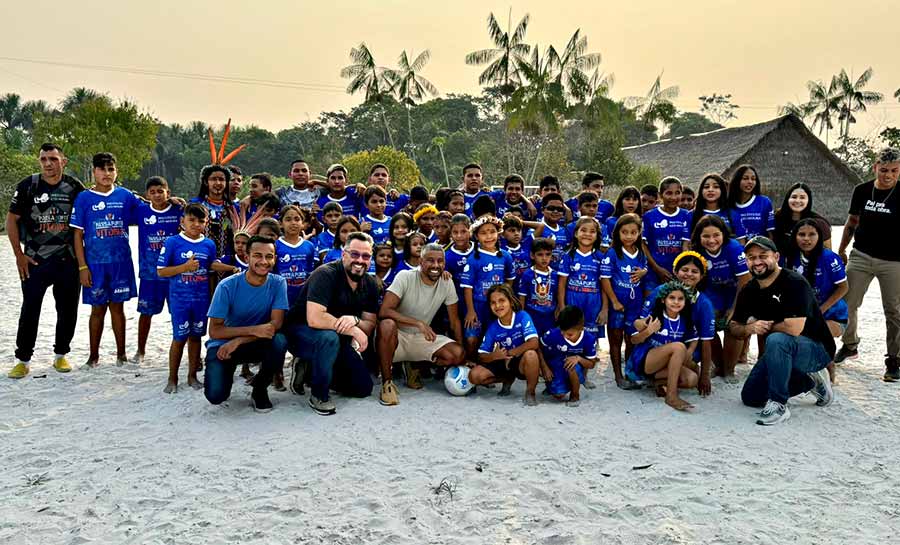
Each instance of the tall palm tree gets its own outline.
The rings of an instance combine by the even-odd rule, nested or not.
[[[839,93],[838,99],[839,105],[839,113],[838,117],[841,137],[845,138],[849,136],[850,124],[856,123],[855,112],[867,112],[867,106],[877,104],[883,100],[883,94],[877,92],[863,90],[869,82],[873,74],[873,70],[870,66],[854,82],[843,68],[837,78]]]
[[[583,102],[590,91],[588,72],[600,65],[601,57],[600,53],[591,53],[585,54],[587,47],[587,37],[580,34],[580,29],[577,29],[560,55],[552,46],[547,50],[549,68],[556,74],[556,82],[563,85],[574,101]]]
[[[32,100],[24,103],[22,107],[22,126],[24,130],[31,131],[34,129],[35,121],[43,117],[47,117],[53,114],[54,112],[53,108],[44,100]]]
[[[662,71],[644,97],[626,97],[625,102],[627,107],[635,109],[638,116],[648,125],[654,125],[658,122],[665,124],[670,122],[675,110],[671,101],[678,97],[680,90],[678,86],[662,87],[661,81]]]
[[[341,77],[350,79],[346,92],[351,95],[363,90],[365,94],[365,103],[375,102],[380,106],[382,117],[391,147],[395,148],[393,138],[382,102],[386,94],[388,84],[385,80],[385,68],[377,66],[373,54],[363,41],[358,47],[351,48],[350,57],[352,64],[342,68],[340,73]]]
[[[64,112],[68,112],[87,102],[95,100],[102,100],[111,104],[111,100],[106,95],[90,89],[82,87],[76,87],[63,99],[60,105],[60,110]]]
[[[804,103],[796,104],[792,102],[789,102],[778,108],[778,114],[781,116],[792,114],[804,121],[813,114],[815,109],[814,106],[809,103]]]
[[[576,109],[580,111],[584,124],[589,127],[595,128],[612,119],[618,109],[615,103],[609,100],[609,94],[612,87],[615,83],[615,75],[611,73],[607,74],[596,68],[587,83],[587,92],[582,103],[574,105]]]
[[[10,130],[18,128],[21,124],[22,120],[22,107],[20,95],[13,93],[8,93],[0,97],[0,125],[3,129]]]
[[[525,61],[531,47],[523,42],[530,18],[530,14],[525,14],[513,31],[511,23],[511,8],[505,32],[500,26],[493,13],[488,14],[488,30],[490,37],[494,44],[494,48],[475,51],[466,55],[465,62],[469,65],[489,65],[479,76],[479,85],[499,85],[504,96],[510,96],[521,81],[518,65],[518,61]]]
[[[411,114],[411,107],[429,95],[438,95],[438,90],[430,81],[419,75],[430,58],[430,51],[426,49],[419,54],[411,64],[406,51],[402,52],[398,60],[398,69],[385,71],[385,75],[390,84],[388,92],[394,95],[406,108],[407,114],[410,149],[413,161],[416,162],[414,138],[412,133]]]
[[[811,125],[811,129],[818,127],[818,131],[820,135],[824,130],[826,138],[826,145],[828,144],[830,130],[834,128],[833,119],[838,116],[840,104],[840,91],[837,76],[833,76],[831,82],[826,86],[822,81],[808,81],[807,86],[809,93],[809,100],[808,104],[812,111],[813,118]]]

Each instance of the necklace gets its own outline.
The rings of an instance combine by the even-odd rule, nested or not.
[[[871,199],[874,203],[878,203],[884,205],[886,202],[892,195],[895,189],[896,189],[897,183],[892,186],[889,193],[884,199],[880,201],[876,201],[875,194],[877,182],[873,182],[873,187],[872,192]],[[884,191],[883,189],[880,191]]]
[[[669,338],[674,341],[679,340],[679,334],[681,330],[680,316],[674,319],[669,318],[666,314],[666,324],[669,331]]]

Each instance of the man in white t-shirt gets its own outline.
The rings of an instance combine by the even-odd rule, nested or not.
[[[288,204],[296,204],[303,208],[311,209],[315,206],[316,200],[321,194],[319,189],[311,181],[311,170],[305,160],[299,159],[291,163],[290,177],[293,183],[292,187],[283,187],[278,189],[276,193],[280,200],[282,207]]]
[[[439,366],[461,365],[466,360],[462,342],[462,329],[457,308],[458,298],[452,279],[444,278],[444,250],[439,244],[431,243],[422,248],[419,268],[399,272],[385,294],[379,315],[377,350],[382,377],[381,404],[386,405],[395,405],[399,403],[397,390],[392,381],[392,364],[396,361],[412,362],[421,361],[430,361]],[[435,333],[429,325],[442,304],[446,306],[451,331],[456,340]],[[423,388],[416,369],[406,366],[406,386],[416,389]]]

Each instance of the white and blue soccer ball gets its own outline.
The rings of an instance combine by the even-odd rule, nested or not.
[[[475,387],[469,380],[469,368],[466,366],[456,366],[448,369],[445,375],[444,382],[446,388],[451,395],[458,396],[465,396]]]

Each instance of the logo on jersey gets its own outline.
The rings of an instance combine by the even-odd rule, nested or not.
[[[568,350],[568,346],[564,345],[557,345],[557,348],[562,352],[567,352]]]
[[[485,272],[492,272],[494,268],[493,263],[490,263],[481,269]]]
[[[180,331],[187,330],[190,328],[190,323],[191,322],[187,321],[178,326],[178,328]]]
[[[194,326],[199,329],[204,327],[204,323],[203,321],[199,321],[195,323]]]
[[[579,263],[575,263],[574,267],[573,265],[573,270],[575,271],[579,271],[581,268],[581,264]]]
[[[666,337],[668,336],[668,330],[666,329],[662,329],[659,331],[659,335]]]
[[[145,220],[144,221],[145,225],[155,225],[157,222],[157,217],[154,215],[143,219]]]
[[[35,196],[34,199],[34,203],[36,204],[40,204],[45,203],[49,201],[49,194],[45,193],[44,193],[39,196]]]
[[[106,209],[106,203],[102,201],[92,206],[92,210],[95,211],[101,211]]]
[[[291,256],[288,254],[284,254],[279,260],[284,263],[289,263],[291,260]]]
[[[189,251],[183,252],[180,255],[181,258],[189,259],[193,258],[195,254],[192,250],[187,250]]]
[[[668,222],[665,218],[660,221],[653,224],[655,228],[664,228],[668,227]]]

